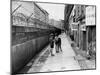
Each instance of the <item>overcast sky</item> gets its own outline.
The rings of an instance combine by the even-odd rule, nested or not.
[[[58,4],[44,3],[37,3],[39,6],[46,10],[49,14],[49,18],[53,19],[58,20],[62,19],[63,21],[64,17],[64,9],[65,5],[63,4]],[[21,0],[24,1],[35,1],[33,0]]]
[[[47,11],[49,14],[49,18],[52,18],[56,20],[63,19],[64,19],[64,9],[65,5],[63,4],[55,4],[43,3],[37,3],[37,4]]]

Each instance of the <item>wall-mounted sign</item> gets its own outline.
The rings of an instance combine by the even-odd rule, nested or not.
[[[77,31],[78,29],[78,24],[80,23],[76,22],[78,23],[71,23],[71,30]]]
[[[96,7],[94,6],[89,6],[87,7],[86,8],[86,26],[92,25],[96,25],[95,21],[96,15],[96,9],[95,11]]]

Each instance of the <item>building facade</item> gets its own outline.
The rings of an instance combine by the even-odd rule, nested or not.
[[[64,25],[65,33],[66,31],[68,35],[69,33],[69,18],[74,6],[73,4],[67,4],[66,6],[65,4],[64,16]]]
[[[77,5],[76,7],[76,11],[78,12],[75,12],[79,15],[76,15],[76,22],[78,22],[78,37],[79,35],[78,41],[79,39],[78,44],[79,48],[83,50],[86,50],[86,29],[85,16],[86,15],[85,12],[85,5]]]
[[[85,6],[83,5],[74,5],[74,7],[72,11],[69,19],[70,27],[70,33],[71,37],[76,43],[79,48],[83,50],[86,50],[86,31],[85,18]]]
[[[87,6],[86,9],[86,25],[87,33],[86,31],[87,37],[86,41],[87,39],[87,50],[90,55],[91,55],[91,52],[95,54],[96,52],[96,7],[94,6]]]
[[[75,42],[81,51],[82,50],[83,50],[87,52],[88,54],[89,52],[94,50],[94,54],[95,53],[96,45],[96,21],[95,23],[96,18],[95,20],[96,15],[96,11],[94,10],[96,10],[95,6],[91,6],[79,5],[74,5],[74,7],[72,11],[70,16],[69,21],[70,26],[69,27],[70,31],[70,35],[71,37]]]

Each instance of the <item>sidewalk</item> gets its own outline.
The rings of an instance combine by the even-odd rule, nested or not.
[[[62,42],[62,48],[63,52],[57,53],[56,52],[55,56],[51,57],[53,56],[49,56],[44,65],[40,71],[40,72],[44,72],[57,71],[62,71],[67,70],[65,71],[70,70],[79,70],[80,68],[79,64],[78,64],[77,60],[74,59],[75,55],[76,56],[72,48],[71,47],[69,41],[68,43],[68,39],[67,39],[65,34],[61,34],[63,35],[60,35]]]
[[[50,50],[50,46],[49,46],[42,51],[37,57],[36,60],[32,59],[24,68],[20,73],[28,73],[43,72],[58,71],[63,71],[67,70],[65,71],[72,70],[80,70],[81,68],[77,60],[75,60],[75,57],[76,55],[71,46],[69,42],[67,36],[66,38],[66,34],[61,34],[63,35],[60,35],[62,42],[62,46],[61,44],[63,52],[57,53],[55,53],[55,47],[54,50],[53,49],[55,56],[51,56],[49,50]],[[32,62],[35,61],[34,63]]]
[[[75,58],[78,62],[81,68],[82,69],[86,69],[84,70],[89,69],[96,69],[95,60],[95,59],[88,60],[87,57],[88,56],[86,52],[87,51],[80,50],[78,47],[74,46],[72,47],[75,53],[76,53],[76,57]],[[70,44],[74,43],[73,44],[75,45],[76,44],[72,41],[71,41],[70,37],[66,37],[69,39]]]

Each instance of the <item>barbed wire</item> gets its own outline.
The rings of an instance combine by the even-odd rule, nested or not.
[[[34,13],[28,10],[30,9],[25,8],[23,5],[23,3],[21,7],[23,8],[23,11],[24,9],[26,13],[27,12],[31,14]],[[20,3],[16,2],[17,5],[20,5],[18,4]]]

